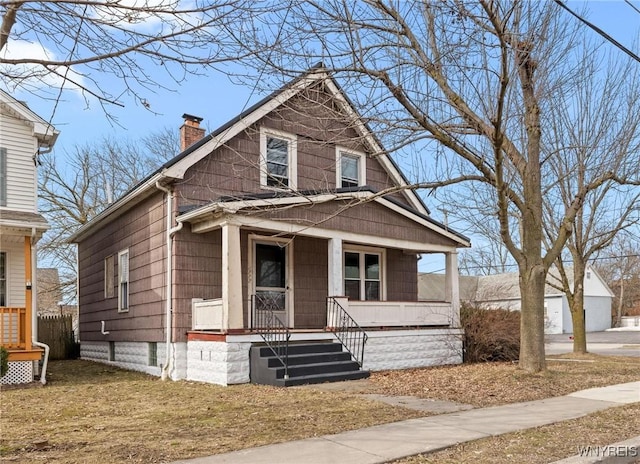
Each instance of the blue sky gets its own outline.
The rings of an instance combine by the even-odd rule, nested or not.
[[[149,93],[145,96],[150,105],[151,112],[132,100],[125,100],[126,108],[112,106],[107,109],[117,120],[117,124],[110,122],[101,106],[95,100],[88,103],[75,92],[66,92],[56,107],[52,101],[36,99],[27,94],[17,94],[18,98],[26,101],[32,109],[44,118],[51,121],[61,133],[54,152],[54,156],[64,159],[65,151],[72,151],[73,147],[92,143],[96,140],[105,137],[136,139],[167,127],[177,130],[182,123],[181,114],[186,113],[204,117],[203,125],[210,132],[265,95],[253,94],[250,86],[235,84],[223,73],[213,71],[204,76],[187,76],[181,85],[169,84],[174,90],[159,90],[155,93]],[[624,45],[639,54],[640,14],[622,0],[608,0],[610,1],[586,2],[569,1],[568,5],[575,11],[586,5],[589,11],[588,19]],[[434,204],[429,204],[435,219],[443,221],[442,214]],[[640,1],[635,0],[634,5],[640,8]]]
[[[61,155],[75,145],[84,145],[104,136],[135,138],[146,135],[161,128],[172,127],[177,131],[182,122],[181,115],[187,113],[203,117],[203,124],[209,131],[214,129],[243,110],[247,106],[265,96],[261,94],[251,94],[250,87],[232,83],[226,75],[212,71],[206,76],[187,76],[180,87],[173,85],[173,90],[159,90],[146,96],[152,111],[148,111],[138,103],[128,100],[125,108],[111,106],[108,111],[117,118],[119,125],[110,123],[100,105],[94,101],[88,104],[78,95],[68,91],[54,110],[53,102],[34,99],[25,94],[18,94],[19,98],[24,100],[42,117],[53,122],[61,132],[55,152]],[[622,0],[587,2],[590,13],[589,19],[633,51],[640,52],[636,45],[640,28],[640,15]],[[574,10],[580,8],[583,2],[568,2]],[[633,3],[640,8],[640,2]]]

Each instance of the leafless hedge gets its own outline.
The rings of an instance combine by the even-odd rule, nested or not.
[[[465,332],[463,345],[464,349],[464,363],[506,361],[515,361],[519,359],[520,332],[520,312],[500,309],[485,309],[467,304],[463,304],[461,311],[461,323]]]

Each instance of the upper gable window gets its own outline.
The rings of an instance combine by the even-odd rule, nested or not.
[[[336,167],[337,177],[336,182],[337,188],[343,188],[356,187],[366,185],[366,156],[362,153],[348,150],[338,147],[336,150]]]
[[[261,128],[260,182],[262,187],[286,189],[292,189],[296,188],[297,165],[296,139],[293,135],[279,131],[263,128]]]

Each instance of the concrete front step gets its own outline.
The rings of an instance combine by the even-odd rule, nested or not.
[[[353,361],[349,353],[342,351],[342,345],[338,343],[318,342],[320,343],[298,343],[289,345],[288,354],[288,378],[285,380],[285,370],[281,360],[276,356],[271,348],[264,346],[253,346],[250,351],[250,377],[252,383],[286,386],[338,381],[367,378],[370,372],[361,370],[358,363]]]
[[[360,370],[357,362],[349,360],[347,361],[330,362],[320,363],[310,363],[293,366],[289,366],[288,371],[289,377],[294,377],[330,373],[335,373]],[[276,378],[283,378],[285,370],[283,366],[276,368]]]
[[[348,380],[354,380],[368,378],[370,375],[370,371],[359,370],[353,371],[334,373],[329,373],[312,375],[308,375],[296,377],[289,377],[289,379],[277,379],[275,385],[280,386],[291,386],[332,382],[336,382]]]
[[[314,343],[289,343],[288,348],[288,354],[290,355],[337,352],[342,352],[342,347],[340,343],[326,342],[318,342]],[[259,346],[260,356],[273,356],[273,350],[267,346]],[[283,355],[285,350],[281,348],[276,350],[278,354]]]
[[[346,352],[341,351],[339,352],[304,354],[288,355],[288,363],[290,367],[303,364],[333,362],[344,361],[348,361],[352,359],[350,354]],[[277,368],[282,366],[281,362],[278,357],[273,356],[271,357],[265,357],[268,362],[268,367],[273,367]]]

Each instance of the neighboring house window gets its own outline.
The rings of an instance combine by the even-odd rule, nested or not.
[[[105,299],[115,297],[115,258],[113,254],[105,258],[104,265],[104,273],[105,277],[104,282],[105,286],[104,291],[104,295]]]
[[[288,189],[292,189],[296,188],[297,163],[297,152],[295,136],[283,132],[266,129],[261,129],[261,136],[260,178],[262,187],[266,187]]]
[[[366,156],[362,153],[346,150],[339,147],[336,150],[336,165],[337,179],[336,184],[338,188],[343,188],[356,187],[366,185]]]
[[[129,307],[129,250],[125,250],[118,253],[118,270],[119,282],[118,286],[119,290],[118,295],[118,311],[128,311]]]
[[[7,306],[7,275],[6,271],[7,265],[7,258],[5,252],[0,252],[0,307]]]
[[[0,207],[7,206],[7,151],[5,147],[0,147]]]
[[[344,252],[344,286],[345,296],[354,300],[382,300],[382,279],[383,257],[382,252],[375,252],[350,250]]]

